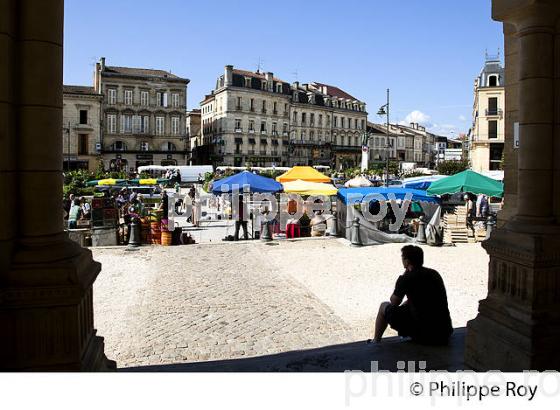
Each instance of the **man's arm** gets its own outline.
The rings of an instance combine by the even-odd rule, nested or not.
[[[399,306],[401,304],[402,300],[402,298],[394,294],[390,296],[390,301],[392,305]]]

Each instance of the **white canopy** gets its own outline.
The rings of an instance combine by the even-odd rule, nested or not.
[[[346,188],[369,187],[373,185],[364,175],[359,175],[348,181],[344,184]]]

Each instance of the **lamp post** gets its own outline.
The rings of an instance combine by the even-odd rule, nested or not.
[[[390,124],[389,123],[390,119],[389,115],[390,111],[390,89],[387,89],[387,103],[380,108],[377,114],[381,116],[384,115],[386,116],[386,179],[385,184],[387,188],[389,185],[389,150],[390,146],[389,135],[389,128]]]
[[[67,142],[66,161],[66,171],[69,171],[70,169],[70,126],[70,122],[69,120],[68,125],[65,129],[67,136]]]

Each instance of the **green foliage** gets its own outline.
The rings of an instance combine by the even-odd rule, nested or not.
[[[438,163],[437,168],[438,173],[442,175],[453,175],[463,171],[469,168],[469,162],[466,160],[449,160],[447,161],[442,161]]]
[[[73,194],[77,196],[89,195],[93,195],[93,188],[85,186],[87,182],[93,179],[94,174],[88,171],[84,170],[78,170],[76,171],[71,171],[64,173],[64,180],[63,193],[64,197],[68,197],[69,194]]]

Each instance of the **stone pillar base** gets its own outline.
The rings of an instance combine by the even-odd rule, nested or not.
[[[511,371],[534,370],[560,370],[560,357],[557,353],[557,347],[560,343],[560,252],[560,235],[534,235],[503,230],[494,231],[490,240],[483,243],[490,256],[488,297],[480,302],[478,317],[468,322],[465,353],[465,362],[467,366],[480,371],[492,370]]]
[[[103,338],[96,336],[93,321],[93,302],[92,287],[101,267],[99,263],[93,261],[90,251],[82,248],[68,239],[66,233],[53,237],[29,240],[19,243],[9,272],[2,277],[2,284],[0,292],[0,327],[3,333],[0,339],[0,370],[17,371],[101,371],[114,369],[116,364],[105,357]]]

